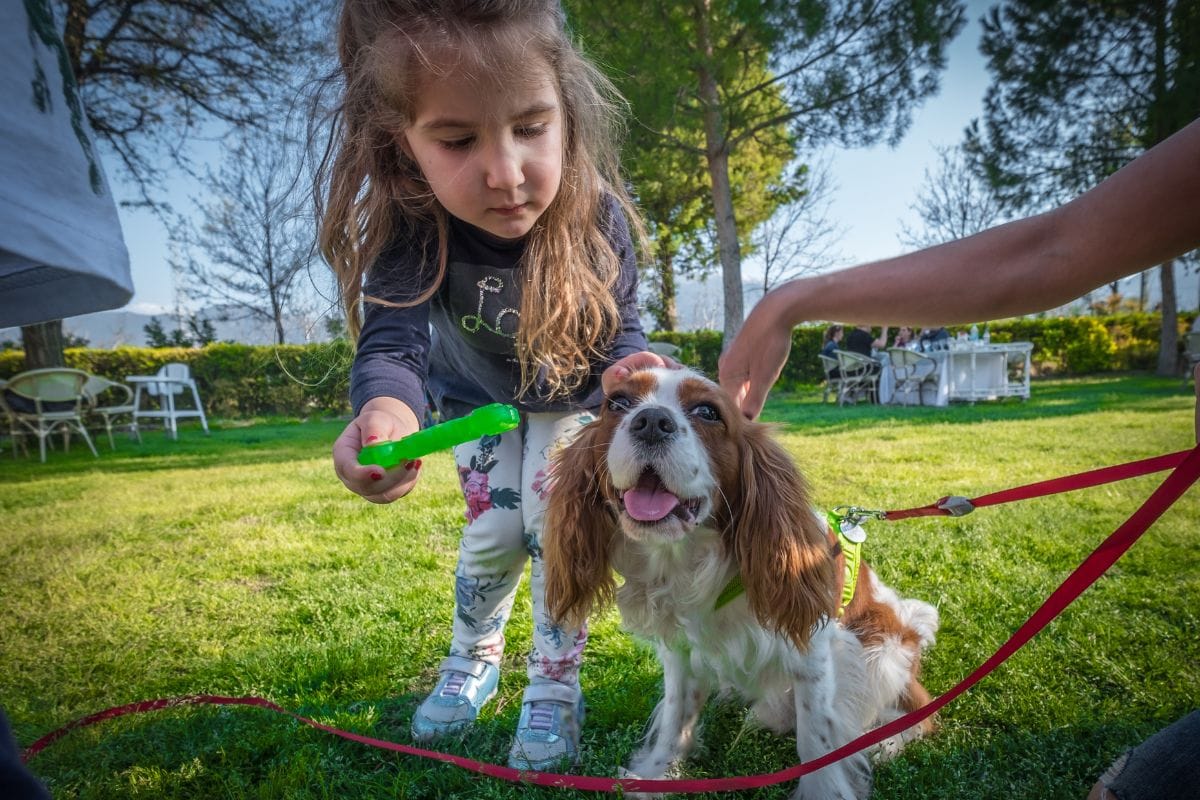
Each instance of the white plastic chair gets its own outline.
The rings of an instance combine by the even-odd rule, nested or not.
[[[129,416],[129,428],[140,444],[140,434],[134,414],[135,408],[133,391],[124,384],[112,381],[98,375],[91,375],[82,389],[89,398],[91,405],[90,412],[100,417],[103,421],[111,449],[115,450],[115,443],[112,431],[115,419],[125,415]]]
[[[922,385],[931,379],[936,380],[936,362],[909,349],[892,347],[887,350],[894,374],[895,381],[891,402],[908,405],[908,399],[915,395],[918,405],[922,405]]]
[[[126,380],[135,385],[134,400],[134,414],[135,426],[141,418],[161,418],[172,439],[178,439],[178,419],[198,417],[206,435],[210,432],[195,381],[192,377],[188,365],[180,362],[172,362],[162,366],[154,376],[127,376]],[[143,408],[142,403],[143,390],[147,396],[158,399],[157,408]],[[192,407],[179,407],[177,397],[182,397],[189,393],[192,400]]]
[[[44,463],[46,459],[46,438],[56,431],[62,431],[64,449],[69,449],[71,432],[76,432],[81,435],[94,456],[98,454],[83,423],[83,414],[88,401],[82,388],[90,376],[84,371],[66,368],[46,368],[23,372],[10,378],[3,390],[5,394],[4,409],[9,416],[15,456],[19,436],[26,433],[36,436],[39,442],[40,460]]]

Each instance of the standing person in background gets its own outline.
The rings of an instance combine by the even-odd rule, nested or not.
[[[1088,291],[1200,247],[1200,119],[1148,151],[1084,194],[1049,212],[1008,223],[972,236],[902,256],[785,284],[764,296],[719,360],[720,384],[737,400],[745,416],[755,419],[787,358],[793,326],[806,319],[855,318],[867,313],[886,322],[908,321],[926,325],[952,324],[1031,313],[1064,304]],[[1194,712],[1138,746],[1112,766],[1090,792],[1092,800],[1192,800],[1200,783],[1200,712]],[[964,281],[970,281],[971,292],[962,292]]]
[[[520,428],[455,447],[454,455],[466,502],[466,518],[455,576],[455,610],[449,650],[435,686],[411,719],[414,739],[426,741],[467,729],[496,691],[507,623],[525,563],[532,559],[533,647],[527,661],[528,682],[508,763],[517,769],[545,771],[576,763],[584,708],[578,672],[588,631],[559,628],[547,614],[540,551],[549,457],[589,421],[602,401],[600,373],[619,359],[648,349],[636,306],[637,262],[629,227],[641,227],[619,174],[614,132],[619,122],[615,92],[571,45],[557,0],[395,0],[345,0],[338,35],[342,94],[319,184],[320,249],[335,271],[350,327],[358,339],[350,388],[355,416],[332,448],[335,472],[350,490],[373,502],[389,503],[409,493],[420,476],[420,460],[388,470],[356,463],[364,443],[399,439],[420,429],[428,389],[444,420],[454,419],[492,401],[515,404],[522,414]]]

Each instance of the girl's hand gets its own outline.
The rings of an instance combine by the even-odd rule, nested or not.
[[[367,402],[358,416],[350,422],[334,443],[333,454],[335,472],[348,489],[369,501],[377,503],[389,503],[409,493],[419,479],[420,459],[388,470],[376,465],[359,465],[357,456],[364,445],[399,439],[420,429],[415,415],[407,406],[395,399],[379,397]]]
[[[605,369],[601,377],[603,391],[607,395],[615,385],[627,378],[632,372],[642,369],[661,367],[676,369],[681,368],[681,364],[670,358],[650,351],[643,351],[625,356]]]

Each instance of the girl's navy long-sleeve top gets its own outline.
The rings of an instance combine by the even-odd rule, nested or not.
[[[524,241],[504,241],[461,221],[451,218],[447,272],[438,290],[427,302],[401,307],[364,302],[364,321],[351,374],[351,399],[355,415],[370,398],[385,396],[400,399],[421,419],[429,396],[445,420],[460,417],[480,406],[494,402],[511,403],[523,412],[564,411],[574,408],[597,409],[602,401],[600,374],[610,364],[626,355],[648,349],[637,308],[637,262],[627,223],[615,200],[610,200],[603,214],[602,227],[620,262],[620,273],[613,289],[620,315],[619,330],[604,358],[592,361],[590,378],[571,396],[546,400],[546,384],[540,379],[526,395],[517,397],[521,374],[515,355],[515,337],[520,315]],[[420,276],[436,274],[437,243],[424,246],[415,235],[401,238],[383,253],[368,275],[365,294],[394,302],[404,302],[422,282]]]

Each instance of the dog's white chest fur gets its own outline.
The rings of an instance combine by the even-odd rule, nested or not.
[[[754,621],[743,597],[738,597],[717,609],[717,599],[736,574],[736,567],[724,557],[718,533],[702,525],[691,533],[686,543],[624,543],[614,555],[614,567],[625,579],[616,596],[624,627],[631,632],[670,649],[688,653],[690,670],[714,690],[733,691],[752,702],[790,687],[796,670],[801,668],[801,655],[789,640],[770,633]]]

